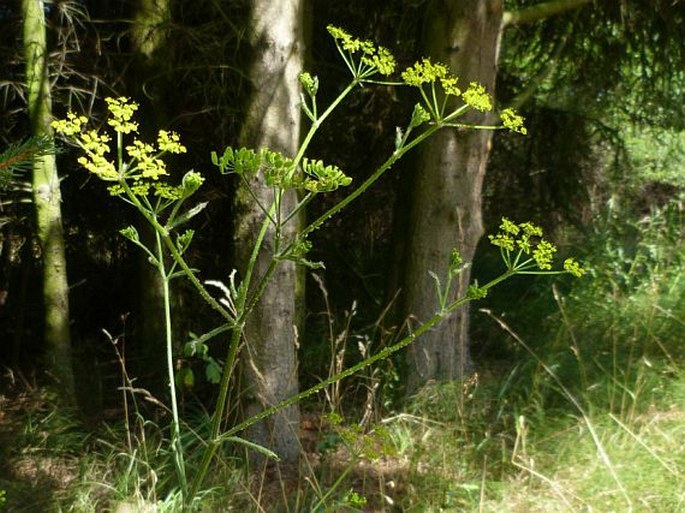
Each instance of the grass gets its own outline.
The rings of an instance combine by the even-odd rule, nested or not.
[[[545,400],[546,394],[577,393],[572,383],[565,393],[553,379],[524,377],[517,368],[504,375],[483,375],[465,384],[443,384],[427,386],[397,414],[386,414],[365,430],[353,422],[309,414],[311,444],[303,449],[305,464],[294,473],[266,467],[247,477],[231,459],[215,469],[212,488],[203,496],[201,511],[308,511],[331,512],[357,511],[590,512],[631,511],[677,512],[685,509],[685,493],[682,486],[685,475],[685,376],[636,360],[644,368],[633,373],[646,383],[637,404],[626,402],[614,411],[607,407],[615,393],[609,380],[604,381],[605,400],[593,405],[587,401],[600,396],[596,386],[587,397],[575,397],[583,412],[566,396],[566,404]],[[180,511],[172,489],[164,496],[155,495],[153,482],[170,472],[171,458],[162,452],[157,426],[147,425],[147,458],[140,447],[129,452],[121,424],[95,436],[34,398],[24,405],[22,430],[14,446],[6,448],[0,489],[6,490],[8,511],[118,511]]]

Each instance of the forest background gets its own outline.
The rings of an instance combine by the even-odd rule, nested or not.
[[[563,257],[576,256],[588,270],[580,281],[565,275],[514,277],[425,336],[425,346],[413,345],[293,408],[245,435],[291,463],[305,458],[307,470],[287,471],[257,456],[267,453],[226,443],[199,495],[206,511],[245,507],[291,511],[451,511],[613,511],[679,511],[683,506],[683,423],[682,328],[685,318],[682,245],[683,131],[683,6],[681,2],[487,1],[460,8],[453,2],[404,1],[378,2],[59,1],[0,5],[2,32],[2,246],[0,269],[0,357],[4,366],[1,488],[11,511],[115,509],[125,503],[161,510],[190,507],[174,457],[185,451],[189,470],[202,465],[191,442],[175,450],[168,409],[160,283],[140,251],[118,232],[140,219],[76,164],[77,150],[59,141],[56,159],[68,305],[55,307],[67,320],[50,317],[48,252],[37,210],[42,190],[35,167],[10,165],[23,155],[55,153],[32,121],[27,26],[29,4],[36,4],[46,17],[47,74],[54,118],[73,110],[97,126],[106,123],[106,97],[128,96],[141,104],[138,116],[143,136],[168,128],[180,133],[187,152],[168,161],[173,173],[200,170],[207,181],[196,196],[209,204],[190,221],[197,233],[185,257],[204,279],[225,282],[248,258],[239,249],[252,243],[251,198],[213,167],[210,154],[229,146],[267,146],[293,155],[308,123],[300,113],[299,70],[318,76],[320,105],[327,105],[342,89],[347,71],[325,26],[332,24],[391,49],[402,70],[426,54],[451,66],[464,89],[472,79],[486,85],[500,111],[511,104],[525,117],[526,132],[449,130],[398,162],[376,185],[310,237],[313,248],[306,258],[326,267],[300,273],[294,266],[278,277],[247,335],[265,342],[261,357],[243,358],[242,382],[270,382],[272,388],[230,399],[230,423],[266,407],[265,394],[282,400],[390,346],[436,310],[435,285],[428,272],[444,276],[455,245],[472,266],[461,272],[454,293],[463,295],[471,282],[486,283],[502,269],[500,254],[481,233],[496,233],[502,216],[542,226]],[[365,83],[322,127],[308,153],[342,168],[359,185],[396,149],[396,127],[406,126],[417,98],[411,89]],[[209,414],[202,409],[213,400],[228,340],[214,339],[197,355],[183,349],[213,327],[214,315],[188,283],[177,279],[172,289],[176,381],[185,428],[209,431]],[[294,70],[260,68],[259,56],[279,45],[264,44],[286,20],[296,40],[287,47]],[[316,219],[348,194],[343,188],[309,202],[304,223]],[[283,125],[264,125],[263,95],[272,100],[293,87],[274,115]],[[126,409],[136,397],[147,397],[135,414]],[[302,426],[302,430],[282,429],[281,421]],[[492,121],[475,113],[468,122]]]

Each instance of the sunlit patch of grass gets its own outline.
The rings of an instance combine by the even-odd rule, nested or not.
[[[685,434],[685,410],[681,407],[665,411],[654,411],[637,418],[630,428],[609,414],[597,415],[593,420],[593,426],[610,461],[611,470],[599,455],[595,443],[583,422],[577,422],[562,432],[548,433],[541,439],[529,442],[526,455],[518,455],[515,460],[519,466],[520,472],[516,478],[512,477],[504,483],[504,498],[498,500],[488,499],[483,506],[483,511],[517,512],[532,511],[584,511],[607,512],[613,511],[680,512],[685,506],[685,492],[682,486],[685,475],[685,455],[682,450],[682,441]]]

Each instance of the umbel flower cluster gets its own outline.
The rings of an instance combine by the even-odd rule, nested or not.
[[[86,130],[87,118],[68,112],[66,119],[52,121],[51,125],[55,130],[76,143],[86,153],[77,160],[85,168],[99,178],[108,182],[116,182],[107,189],[113,195],[123,195],[128,187],[135,196],[148,196],[152,191],[156,197],[168,200],[177,200],[188,196],[198,189],[205,179],[200,174],[192,171],[185,175],[181,184],[174,187],[161,178],[168,176],[166,164],[161,157],[166,154],[181,154],[188,150],[181,144],[179,134],[170,131],[159,130],[156,142],[152,144],[133,138],[131,143],[123,148],[123,136],[138,132],[138,124],[133,119],[139,105],[125,97],[106,99],[109,112],[107,124],[111,126],[116,135],[117,154],[115,158],[111,157],[112,150],[110,146],[112,139],[108,133],[101,133],[94,129]],[[123,150],[128,158],[124,159]]]
[[[556,246],[543,238],[543,233],[541,228],[529,222],[515,223],[503,216],[498,233],[489,236],[491,244],[499,247],[503,258],[508,268],[519,273],[528,274],[551,270],[554,256],[557,251]],[[581,277],[586,272],[574,258],[567,258],[563,265],[565,272],[577,277]],[[540,271],[533,270],[536,266]]]
[[[424,58],[400,73],[403,83],[420,89],[428,109],[437,120],[443,118],[445,102],[440,106],[437,101],[435,86],[439,85],[445,97],[456,97],[461,99],[466,106],[481,112],[487,112],[493,109],[493,100],[483,85],[477,82],[471,82],[463,91],[458,85],[459,78],[454,76],[444,64],[432,62],[429,58]],[[388,76],[396,70],[396,60],[387,48],[375,45],[372,41],[355,38],[341,28],[330,25],[326,28],[335,41],[337,47],[352,75],[363,81],[376,74]],[[500,117],[503,127],[525,135],[527,131],[524,125],[524,118],[516,113],[513,109],[507,108],[500,112]],[[308,74],[302,74],[301,81],[304,88],[311,95],[315,95],[319,85],[315,78]],[[424,90],[424,86],[429,87],[430,91]],[[362,55],[357,60],[356,54]]]
[[[335,41],[338,49],[341,53],[348,66],[354,61],[353,55],[357,53],[361,53],[360,63],[361,65],[357,70],[351,69],[353,73],[357,72],[360,76],[369,76],[377,72],[385,76],[389,76],[395,71],[396,65],[395,59],[391,52],[386,48],[381,46],[376,46],[371,40],[361,40],[353,37],[341,28],[330,25],[326,28]]]

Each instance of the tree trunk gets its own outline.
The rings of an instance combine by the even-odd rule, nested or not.
[[[408,250],[404,283],[406,313],[419,321],[426,321],[438,308],[434,284],[428,273],[432,271],[441,277],[446,277],[451,249],[457,247],[466,263],[472,261],[478,241],[482,234],[481,192],[492,135],[490,131],[444,129],[421,147],[413,191],[407,246]],[[501,29],[502,9],[501,0],[486,0],[475,2],[436,0],[431,3],[427,13],[424,40],[424,52],[434,60],[446,64],[460,80],[459,85],[465,89],[471,81],[481,82],[493,95]],[[429,333],[423,335],[408,351],[408,393],[413,392],[428,381],[458,379],[470,370],[468,327],[468,310],[465,306]],[[467,267],[460,275],[454,297],[464,295],[469,284],[470,271]],[[465,120],[477,124],[487,123],[487,115],[473,111]]]
[[[273,149],[293,158],[297,150],[300,134],[300,107],[298,75],[302,69],[304,51],[303,30],[303,9],[301,0],[253,0],[250,18],[250,38],[253,54],[249,75],[254,88],[249,101],[240,143],[248,147]],[[241,368],[246,386],[243,392],[244,415],[248,417],[298,392],[297,364],[295,330],[298,318],[298,307],[303,285],[293,262],[281,262],[258,304],[247,321],[244,331],[244,345],[241,355]],[[300,451],[299,438],[299,407],[291,406],[251,428],[247,434],[250,439],[273,450],[286,462],[296,462]],[[238,268],[243,275],[264,216],[244,186],[240,185],[236,195],[235,245]],[[264,274],[273,254],[274,231],[270,230],[266,237],[254,273],[253,285]],[[263,183],[262,177],[257,177],[250,183],[254,193],[267,208],[273,200],[272,190]],[[289,240],[302,220],[293,218],[284,228],[282,237]],[[283,198],[282,207],[286,213],[297,203],[296,195],[290,190]]]
[[[131,34],[133,45],[140,59],[146,61],[151,67],[156,68],[161,67],[154,64],[155,59],[159,58],[158,53],[160,48],[164,47],[166,42],[168,26],[171,14],[169,0],[138,0]]]
[[[75,403],[70,334],[67,270],[63,229],[62,225],[60,184],[54,155],[44,155],[34,159],[32,189],[36,215],[36,227],[41,249],[43,265],[43,297],[45,313],[45,338],[48,372],[56,383],[62,399],[69,403]],[[46,29],[44,13],[44,4],[42,0],[23,0],[22,7],[24,22],[24,45],[26,64],[26,81],[28,96],[28,109],[33,136],[52,136],[51,121],[52,109],[47,60]]]
[[[156,139],[157,128],[165,127],[169,117],[166,107],[165,89],[156,86],[150,79],[160,74],[165,67],[167,35],[171,16],[169,0],[137,0],[131,30],[131,42],[134,53],[133,65],[134,75],[130,81],[132,94],[141,107],[143,118],[149,122],[141,124],[141,132],[145,138],[152,140]],[[155,395],[168,393],[169,387],[167,380],[164,353],[165,327],[163,289],[163,281],[156,267],[151,265],[146,255],[142,252],[138,259],[139,273],[138,298],[140,302],[135,320],[137,340],[141,358],[139,364],[134,367],[135,374],[141,378],[142,385]],[[155,247],[155,232],[146,221],[139,226],[142,239],[148,247]],[[173,308],[174,322],[178,310]]]

